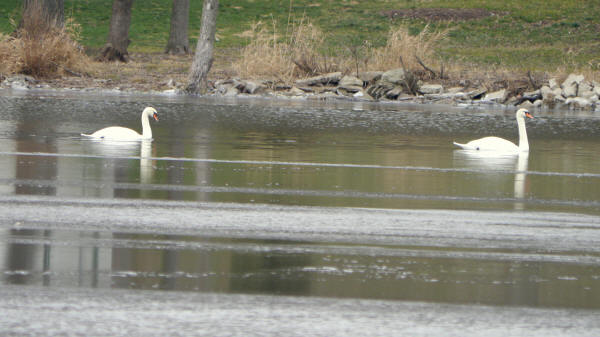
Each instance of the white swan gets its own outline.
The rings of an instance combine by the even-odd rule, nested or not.
[[[152,132],[149,121],[150,116],[159,121],[157,111],[151,107],[146,107],[143,111],[141,116],[142,130],[141,136],[138,132],[128,128],[117,126],[106,127],[91,134],[80,134],[83,136],[99,139],[113,140],[120,141],[125,141],[148,140],[152,139]]]
[[[519,140],[519,144],[518,146],[507,140],[497,137],[486,137],[468,142],[467,144],[462,144],[454,142],[454,145],[458,146],[466,150],[495,151],[498,152],[508,152],[512,153],[529,152],[529,146],[525,124],[525,117],[534,118],[527,109],[521,108],[516,113],[516,118],[518,126]]]

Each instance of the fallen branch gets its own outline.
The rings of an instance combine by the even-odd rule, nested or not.
[[[68,73],[74,76],[81,77],[85,77],[85,75],[78,73],[62,65],[52,61],[48,61],[52,64],[57,67],[59,67],[61,68]]]
[[[434,79],[438,77],[438,74],[433,70],[425,65],[420,58],[416,55],[415,56],[415,57],[418,63],[427,71],[431,73]],[[440,78],[442,77],[440,76],[439,76]],[[442,71],[443,73],[443,70]]]

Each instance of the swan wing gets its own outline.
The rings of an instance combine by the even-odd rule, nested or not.
[[[135,140],[139,140],[143,139],[142,135],[131,129],[123,127],[115,126],[104,128],[95,132],[91,134],[81,134],[84,136],[99,139],[117,140],[128,141]]]
[[[496,137],[485,137],[480,139],[474,140],[464,144],[455,143],[455,145],[459,146],[467,150],[489,151],[506,152],[519,152],[518,146],[511,142],[502,138]]]

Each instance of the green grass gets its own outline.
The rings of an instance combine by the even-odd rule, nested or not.
[[[250,29],[251,25],[259,20],[269,24],[276,22],[280,31],[285,32],[290,15],[297,19],[307,17],[327,34],[328,50],[343,53],[345,48],[353,44],[358,45],[367,39],[375,47],[383,45],[389,28],[396,25],[407,25],[415,34],[428,23],[423,20],[390,20],[379,13],[385,10],[428,7],[433,8],[481,8],[502,13],[497,16],[471,21],[436,23],[429,24],[434,27],[453,29],[446,40],[439,46],[439,55],[449,62],[464,62],[483,66],[494,65],[524,69],[552,71],[561,67],[598,69],[600,62],[600,5],[597,0],[509,0],[505,1],[487,0],[432,0],[428,1],[406,0],[325,0],[319,1],[297,0],[223,0],[220,5],[217,33],[219,38],[217,49],[228,50],[245,45],[249,41],[239,34]],[[162,52],[167,41],[172,0],[138,0],[134,4],[130,37],[132,41],[129,52]],[[92,51],[98,50],[105,43],[111,14],[112,0],[65,0],[65,12],[82,26],[82,44]],[[21,0],[3,0],[0,4],[0,31],[9,34],[12,30],[8,18],[18,18]],[[192,44],[196,41],[200,25],[202,1],[191,1],[190,24],[189,36]]]

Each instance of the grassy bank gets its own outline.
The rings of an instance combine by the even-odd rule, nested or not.
[[[320,47],[325,54],[352,54],[352,49],[364,45],[365,41],[374,48],[385,46],[390,28],[403,27],[416,36],[427,24],[432,31],[448,29],[448,35],[435,46],[435,53],[443,62],[471,69],[511,69],[517,71],[535,71],[564,72],[574,70],[596,73],[600,68],[600,7],[596,0],[534,0],[525,2],[521,0],[496,1],[492,0],[443,1],[375,0],[368,1],[348,0],[309,1],[305,0],[221,0],[217,31],[218,37],[217,54],[234,59],[240,55],[237,51],[250,42],[248,31],[258,21],[277,25],[278,31],[284,34],[290,25],[290,18],[307,18],[325,34],[325,44]],[[169,33],[171,0],[135,1],[130,32],[131,43],[129,51],[133,53],[160,53],[165,48]],[[82,26],[81,42],[89,54],[94,54],[104,43],[107,35],[111,12],[112,0],[65,0],[65,13]],[[18,19],[21,0],[3,0],[0,4],[0,32],[11,33],[10,17]],[[194,44],[200,25],[202,1],[191,1],[189,40]],[[442,9],[479,9],[483,15],[471,19],[468,11],[454,13]],[[457,14],[450,21],[444,14]],[[437,7],[437,11],[422,10]]]

